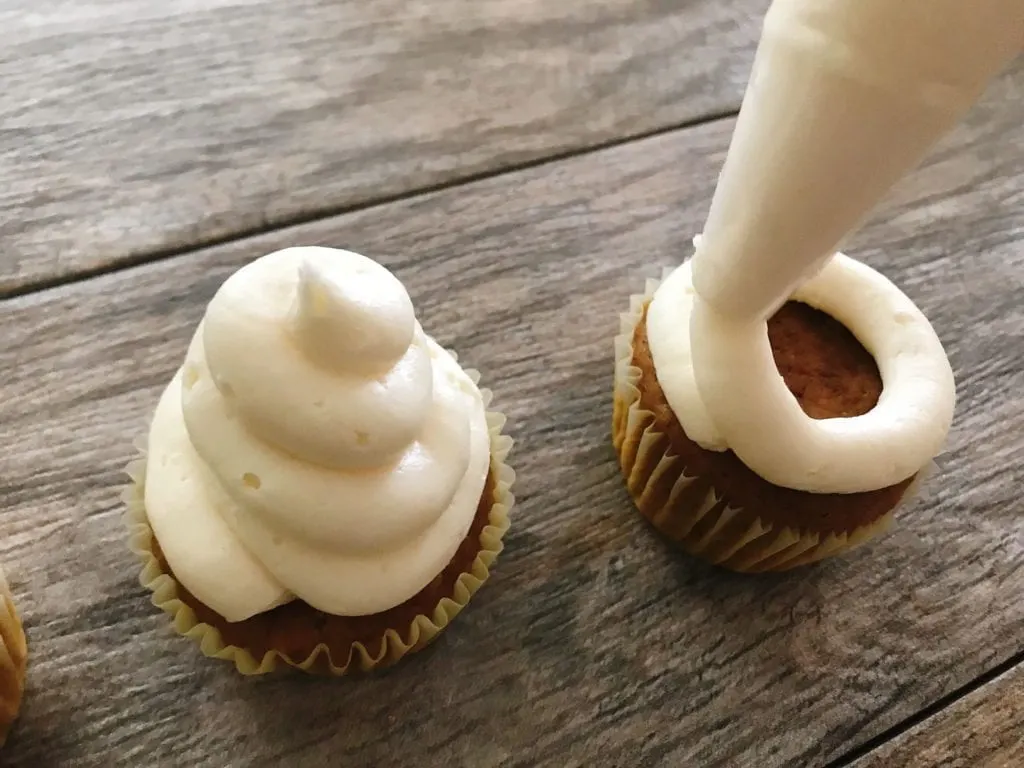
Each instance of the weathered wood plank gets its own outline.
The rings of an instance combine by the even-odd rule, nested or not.
[[[0,398],[0,475],[5,508],[0,519],[0,554],[24,614],[33,654],[26,707],[4,757],[8,766],[71,765],[389,765],[404,760],[439,766],[741,766],[820,765],[891,727],[1024,647],[1024,520],[1019,511],[1024,479],[1024,251],[1024,102],[1020,77],[1003,79],[965,125],[902,187],[855,243],[855,252],[893,275],[932,317],[958,372],[961,401],[950,450],[921,500],[885,539],[842,560],[776,577],[741,577],[703,566],[662,546],[630,508],[609,441],[612,339],[620,311],[645,277],[685,256],[705,211],[732,124],[723,121],[223,246],[0,303],[2,394]],[[407,283],[426,327],[481,370],[512,420],[520,506],[496,575],[436,647],[385,675],[357,681],[244,680],[173,635],[136,583],[136,565],[124,544],[115,484],[160,389],[179,362],[204,305],[228,272],[268,250],[295,243],[334,244],[377,255]]]
[[[576,4],[488,0],[301,0],[129,1],[0,0],[0,83],[0,167],[0,296],[52,281],[305,218],[700,118],[737,107],[766,0],[606,0]]]
[[[1017,666],[896,739],[886,744],[854,764],[853,768],[1008,768],[1017,768],[1024,764],[1024,666]]]

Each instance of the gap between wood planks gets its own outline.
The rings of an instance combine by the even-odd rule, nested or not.
[[[464,175],[397,194],[369,198],[357,203],[319,209],[265,226],[240,230],[227,236],[199,241],[186,246],[155,250],[127,257],[117,263],[38,280],[6,290],[0,289],[0,302],[122,271],[146,264],[170,259],[197,251],[326,219],[383,206],[404,200],[411,199],[473,183],[516,173],[621,146],[627,144],[737,117],[738,107],[593,144],[583,146],[499,168]]]
[[[822,768],[846,768],[859,760],[936,716],[962,699],[1007,673],[1019,665],[1024,664],[1024,648],[1007,659],[986,671],[967,683],[939,698],[929,705],[845,753],[825,764]]]

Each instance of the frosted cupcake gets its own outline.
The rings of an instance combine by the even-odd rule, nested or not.
[[[254,261],[231,276],[212,299],[181,367],[159,400],[148,435],[145,460],[130,468],[136,483],[126,492],[133,547],[144,560],[141,582],[153,592],[154,602],[173,617],[176,631],[198,640],[204,654],[232,660],[242,673],[270,672],[280,660],[302,669],[339,673],[384,665],[426,645],[444,629],[486,579],[508,525],[513,472],[503,463],[512,441],[499,433],[505,418],[486,409],[491,395],[418,325],[407,291],[387,269],[356,253],[324,248],[289,248]]]
[[[617,339],[613,437],[627,484],[641,514],[685,551],[737,571],[785,570],[849,550],[886,530],[900,504],[909,498],[943,444],[950,424],[955,396],[953,376],[940,343],[924,315],[892,283],[867,266],[840,254],[767,321],[761,355],[706,328],[699,342],[703,375],[697,377],[692,335],[696,297],[689,261],[634,298]],[[815,430],[824,425],[836,439],[877,430],[876,467],[847,456],[836,461]],[[900,442],[894,430],[885,429],[901,420],[916,423],[914,442]],[[868,352],[851,329],[868,339],[879,358]],[[882,403],[884,377],[889,379],[888,400]]]
[[[1014,3],[998,0],[982,8],[946,1],[940,14],[931,6],[862,0],[825,4],[811,0],[774,0],[766,18],[754,68],[704,230],[692,259],[633,299],[617,339],[613,439],[630,492],[643,515],[686,550],[739,571],[782,570],[843,552],[881,532],[944,446],[952,420],[956,393],[951,367],[933,327],[912,300],[882,274],[835,251],[899,178],[910,170],[975,101],[989,79],[1020,52],[1020,33],[1005,24]]]

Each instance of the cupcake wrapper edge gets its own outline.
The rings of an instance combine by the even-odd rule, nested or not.
[[[196,642],[204,656],[231,661],[242,675],[262,675],[273,671],[282,663],[300,670],[342,676],[355,670],[366,671],[393,664],[409,653],[423,648],[436,638],[466,606],[490,574],[490,570],[503,548],[503,538],[510,525],[509,514],[515,502],[511,489],[516,474],[506,462],[514,440],[501,433],[507,419],[502,413],[489,410],[492,398],[491,390],[481,389],[490,436],[491,472],[495,482],[488,522],[480,534],[480,550],[470,568],[457,579],[451,595],[440,600],[430,615],[418,614],[407,627],[386,629],[379,653],[374,655],[361,643],[353,643],[347,659],[334,659],[327,644],[320,644],[305,659],[294,659],[274,649],[258,659],[247,649],[225,643],[217,629],[198,620],[193,610],[178,597],[178,584],[171,574],[164,571],[153,551],[153,533],[147,518],[144,501],[145,459],[145,441],[137,438],[134,444],[140,454],[125,467],[130,480],[120,496],[126,508],[125,521],[129,534],[129,547],[141,560],[140,584],[152,593],[152,603],[171,617],[175,632]],[[480,375],[474,370],[466,370],[476,384]]]
[[[10,589],[2,568],[0,568],[0,747],[5,742],[10,729],[19,713],[24,692],[25,675],[28,649],[23,626],[14,604]]]

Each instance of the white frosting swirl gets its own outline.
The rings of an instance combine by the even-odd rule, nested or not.
[[[858,417],[818,420],[807,417],[777,371],[764,323],[741,322],[716,312],[694,291],[690,261],[675,270],[657,290],[647,312],[647,334],[655,371],[667,401],[689,437],[704,448],[717,451],[732,449],[747,466],[775,485],[816,493],[846,493],[874,490],[901,482],[922,469],[941,449],[950,428],[955,404],[955,385],[948,359],[928,320],[906,295],[877,271],[842,254],[836,254],[818,275],[802,285],[792,297],[825,312],[847,327],[875,358],[883,383],[883,393],[874,409]]]
[[[386,610],[412,597],[446,567],[472,523],[489,467],[489,441],[483,401],[474,383],[449,354],[427,337],[417,323],[409,296],[399,281],[383,267],[355,253],[325,248],[291,248],[265,256],[233,274],[215,295],[191,343],[184,365],[161,399],[150,433],[145,505],[156,536],[175,575],[197,598],[233,622],[297,597],[323,611],[339,615],[364,615]]]

